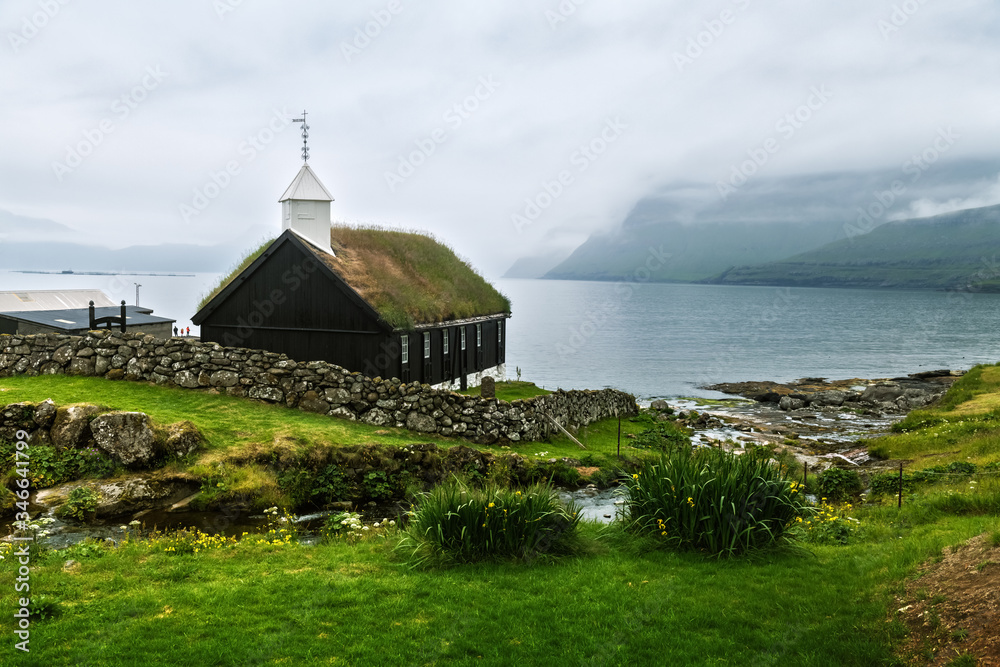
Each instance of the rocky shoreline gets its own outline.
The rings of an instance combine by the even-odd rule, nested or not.
[[[874,469],[893,468],[900,462],[874,459],[862,441],[888,433],[892,425],[911,410],[929,405],[938,400],[965,371],[938,370],[894,378],[828,380],[824,378],[805,378],[785,383],[769,381],[752,381],[716,384],[702,388],[742,397],[731,401],[678,400],[674,401],[654,401],[650,407],[679,411],[684,423],[695,431],[691,439],[697,444],[722,447],[735,450],[751,445],[763,445],[791,455],[812,474],[833,466]]]
[[[758,382],[752,381],[711,385],[703,388],[733,395],[738,395],[762,403],[777,404],[780,410],[789,411],[807,408],[857,408],[868,414],[905,414],[911,410],[928,405],[941,397],[954,382],[966,372],[943,369],[888,379],[865,380],[856,378],[832,381],[821,378],[805,378],[782,384],[770,381]]]

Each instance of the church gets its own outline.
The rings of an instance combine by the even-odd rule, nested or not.
[[[201,328],[201,339],[228,346],[262,349],[285,354],[297,361],[326,361],[371,377],[398,378],[405,382],[417,381],[445,388],[464,388],[478,385],[484,376],[505,379],[506,320],[510,317],[510,301],[449,248],[426,234],[371,227],[355,228],[331,224],[332,196],[308,164],[307,129],[303,116],[303,165],[280,199],[282,233],[218,286],[191,320]]]

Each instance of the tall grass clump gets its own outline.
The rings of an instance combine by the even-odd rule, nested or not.
[[[579,511],[574,505],[563,505],[553,487],[539,484],[520,490],[488,484],[483,488],[471,488],[454,479],[419,495],[399,548],[410,551],[410,561],[417,565],[432,561],[447,563],[465,563],[497,559],[531,560],[537,557],[572,553],[576,548]]]
[[[770,459],[767,451],[751,450],[739,456],[711,448],[688,449],[682,448],[643,463],[638,472],[623,479],[625,491],[624,524],[627,531],[654,536],[669,546],[680,549],[697,549],[718,557],[728,557],[777,544],[797,516],[811,512],[800,484],[790,479],[780,466]]]

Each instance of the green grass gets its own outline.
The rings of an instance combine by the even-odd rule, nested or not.
[[[497,399],[507,401],[507,402],[551,394],[552,392],[536,386],[534,383],[525,381],[507,381],[495,383],[495,394]],[[458,392],[465,395],[472,396],[480,396],[480,387],[474,387]]]
[[[414,434],[404,429],[377,427],[240,398],[187,389],[156,386],[144,383],[106,380],[102,378],[61,376],[13,377],[0,379],[0,404],[26,401],[38,402],[50,398],[59,406],[86,401],[118,410],[146,412],[157,424],[164,425],[185,420],[191,420],[206,438],[208,449],[219,450],[284,443],[295,450],[317,445],[385,444],[402,446],[416,442],[434,442],[445,447],[459,441]]]
[[[207,664],[550,665],[557,654],[559,664],[654,664],[699,665],[793,664],[798,666],[893,664],[893,639],[900,637],[900,627],[886,622],[888,598],[920,562],[940,552],[941,548],[984,531],[984,518],[952,518],[903,529],[897,520],[882,528],[905,539],[877,539],[851,546],[779,551],[762,558],[711,562],[695,554],[650,551],[602,539],[596,526],[582,525],[585,554],[527,566],[514,563],[488,563],[441,569],[412,569],[392,551],[392,538],[314,546],[243,545],[188,554],[166,554],[161,546],[129,544],[116,550],[81,548],[50,556],[32,570],[32,591],[57,599],[56,616],[32,624],[31,653],[16,660],[24,665],[198,665]],[[81,561],[80,573],[61,571],[67,557]],[[12,587],[4,586],[0,604],[12,608]],[[5,579],[13,575],[6,560],[0,574]]]
[[[968,462],[983,465],[1000,460],[1000,366],[977,366],[953,384],[937,406],[909,413],[906,418],[893,426],[893,435],[869,441],[872,451],[885,458],[910,460],[909,468],[916,470],[957,462]]]
[[[386,322],[395,327],[406,329],[421,323],[429,323],[510,312],[510,301],[445,244],[424,233],[407,232],[377,227],[349,227],[338,225],[332,228],[332,246],[337,256],[329,263],[330,267],[375,308]]]

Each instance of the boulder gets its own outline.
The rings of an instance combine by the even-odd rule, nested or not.
[[[284,394],[278,387],[269,387],[255,386],[248,391],[247,396],[251,398],[275,403],[280,402],[284,399]]]
[[[668,414],[673,414],[674,410],[668,403],[665,399],[658,399],[650,402],[650,409],[655,410]]]
[[[904,394],[905,390],[896,384],[880,383],[879,384],[871,385],[863,392],[860,401],[867,403],[891,403]]]
[[[172,424],[167,427],[166,436],[164,445],[167,455],[171,456],[182,457],[186,456],[197,450],[203,441],[203,437],[193,423],[189,421],[183,421]]]
[[[127,466],[148,464],[160,453],[148,415],[140,412],[115,412],[98,416],[91,422],[90,427],[98,447],[105,452]]]
[[[796,410],[802,408],[806,405],[803,400],[797,398],[793,398],[789,396],[783,396],[779,403],[779,409],[786,411]]]
[[[34,409],[33,420],[36,425],[44,429],[50,429],[56,417],[57,409],[54,403],[50,398],[38,404]]]
[[[836,390],[828,390],[814,393],[811,398],[810,405],[814,407],[838,407],[843,405],[847,397],[847,393]]]
[[[394,421],[392,415],[379,408],[372,408],[362,415],[359,421],[376,426],[383,426],[392,424]]]
[[[92,436],[92,430],[90,426],[91,419],[103,412],[105,409],[93,404],[79,404],[57,408],[50,432],[51,440],[56,447],[62,449],[70,448],[75,449],[85,446]]]
[[[406,428],[412,430],[425,433],[431,433],[436,432],[437,428],[436,422],[431,416],[417,412],[411,412],[406,419]]]

